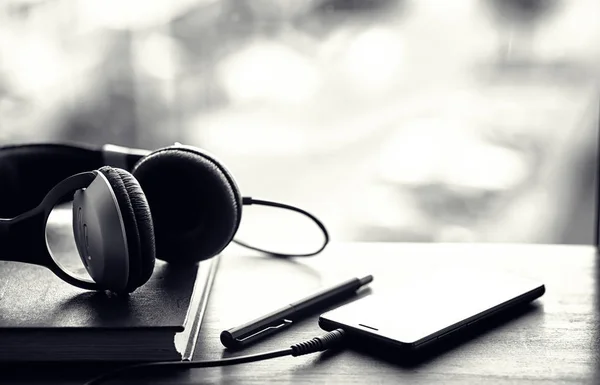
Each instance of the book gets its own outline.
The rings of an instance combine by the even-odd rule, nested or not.
[[[90,292],[70,286],[43,267],[11,262],[0,262],[0,361],[9,362],[27,361],[34,362],[86,361],[129,362],[191,360],[220,258],[216,256],[193,266],[174,266],[158,260],[153,275],[147,283],[128,296],[119,296],[106,292]]]

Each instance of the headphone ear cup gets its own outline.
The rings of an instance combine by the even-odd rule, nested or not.
[[[123,220],[126,234],[129,256],[129,273],[126,291],[130,293],[148,281],[152,274],[155,264],[155,249],[153,223],[149,206],[143,191],[138,182],[131,174],[124,170],[106,166],[99,169],[109,182],[115,194]]]
[[[173,263],[192,263],[207,259],[219,253],[230,243],[238,229],[241,218],[242,200],[240,192],[232,176],[224,166],[214,158],[194,147],[178,145],[157,150],[144,158],[133,168],[133,174],[143,188],[152,211],[156,242],[157,258]]]

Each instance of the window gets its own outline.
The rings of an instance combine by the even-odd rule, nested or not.
[[[206,148],[230,166],[245,194],[290,202],[307,208],[324,219],[336,240],[383,241],[592,243],[593,236],[598,104],[595,82],[599,70],[600,31],[595,20],[600,6],[594,1],[487,1],[314,0],[310,1],[236,0],[123,1],[111,0],[10,0],[0,4],[0,142],[9,143],[51,140],[157,148],[177,141]],[[274,232],[280,228],[269,215],[256,211],[251,220],[262,226],[245,226],[248,231],[261,232],[268,222]]]

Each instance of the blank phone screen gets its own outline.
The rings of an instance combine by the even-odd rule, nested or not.
[[[435,273],[385,292],[373,294],[333,310],[320,316],[324,320],[406,344],[413,344],[422,342],[434,336],[478,320],[483,316],[512,304],[532,300],[532,293],[543,294],[544,287],[541,283],[520,277],[499,273],[475,271],[454,270]]]

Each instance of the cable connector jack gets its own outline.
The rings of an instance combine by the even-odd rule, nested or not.
[[[326,350],[336,347],[344,340],[345,334],[344,330],[340,329],[336,329],[321,336],[316,337],[308,341],[298,343],[291,346],[292,352],[291,356],[295,356],[294,357]]]

